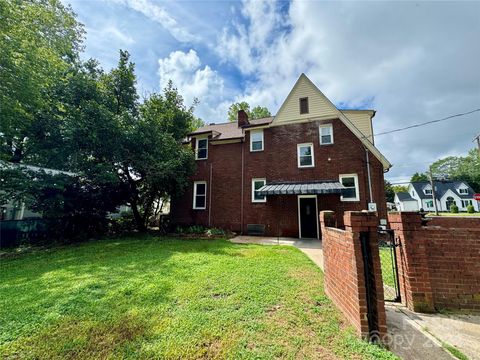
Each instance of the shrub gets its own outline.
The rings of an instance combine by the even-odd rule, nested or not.
[[[473,213],[475,212],[474,207],[473,205],[468,205],[467,208],[467,213]]]
[[[454,204],[450,206],[450,212],[453,213],[458,213],[459,211],[458,206]]]

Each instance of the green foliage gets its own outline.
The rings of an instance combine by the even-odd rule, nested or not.
[[[225,230],[217,228],[210,228],[204,227],[200,225],[194,225],[190,226],[185,226],[187,227],[178,226],[176,227],[175,232],[179,234],[190,235],[194,234],[197,235],[205,235],[209,237],[216,236],[225,236],[226,234]]]
[[[0,124],[0,159],[15,162],[36,157],[36,144],[30,139],[41,136],[48,140],[49,137],[55,137],[55,133],[50,132],[52,124],[57,120],[48,115],[49,110],[57,107],[54,90],[57,85],[65,80],[65,72],[77,61],[83,38],[83,28],[76,20],[72,10],[56,0],[33,0],[29,1],[4,0],[0,2]]]
[[[447,176],[449,180],[454,180],[465,181],[473,188],[475,192],[480,192],[480,157],[477,149],[471,149],[466,156],[448,157],[438,160],[431,165],[432,173],[437,177]]]
[[[392,202],[394,201],[394,197],[395,193],[393,187],[389,181],[385,181],[385,191],[386,201],[388,202]]]
[[[408,186],[404,185],[395,185],[393,186],[392,186],[394,193],[404,192],[408,192]]]
[[[475,211],[474,206],[472,205],[468,205],[467,208],[467,213],[473,214]]]
[[[228,119],[233,122],[237,120],[237,115],[239,110],[244,110],[247,114],[250,119],[257,119],[271,116],[270,111],[265,107],[257,106],[250,110],[250,105],[246,102],[242,102],[233,103],[229,108],[228,113]]]
[[[459,209],[457,205],[453,204],[450,207],[450,212],[453,213],[458,213],[459,211]]]
[[[84,244],[24,254],[10,259],[1,258],[0,275],[0,317],[3,321],[0,336],[0,358],[61,359],[65,358],[102,359],[118,358],[127,359],[254,359],[297,358],[315,359],[322,355],[329,358],[376,359],[395,359],[394,354],[358,338],[331,301],[325,296],[322,272],[302,253],[293,247],[238,245],[223,240],[177,239],[142,236],[90,242]]]
[[[421,182],[428,181],[429,179],[426,173],[420,173],[416,172],[411,178],[410,182]]]

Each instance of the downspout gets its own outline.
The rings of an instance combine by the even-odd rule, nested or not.
[[[370,203],[373,203],[372,189],[371,180],[370,166],[369,157],[369,152],[367,148],[365,146],[366,158],[367,171],[368,183],[369,191]]]
[[[209,203],[208,210],[209,208],[208,217],[208,226],[211,227],[211,212],[212,194],[212,183],[213,179],[212,175],[213,171],[213,165],[211,162],[210,167],[210,171],[209,190]]]
[[[240,217],[241,215],[241,230],[240,232],[243,236],[244,222],[244,202],[243,204],[244,197],[244,144],[245,144],[242,140],[241,145],[241,204],[240,213],[241,211]]]

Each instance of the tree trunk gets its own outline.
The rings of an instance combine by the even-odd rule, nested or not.
[[[133,216],[134,216],[135,222],[137,226],[137,228],[140,232],[144,232],[148,229],[147,228],[143,219],[143,218],[138,210],[137,203],[136,201],[132,201],[131,203]]]

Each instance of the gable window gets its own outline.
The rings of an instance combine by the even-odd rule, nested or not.
[[[469,206],[469,205],[473,205],[472,200],[463,200],[461,201],[462,205],[462,208],[465,208]]]
[[[432,195],[432,189],[425,189],[424,192],[426,195]]]
[[[197,137],[196,142],[196,153],[195,151],[196,156],[196,160],[200,160],[207,159],[208,155],[208,138],[204,138],[198,139]]]
[[[252,152],[263,151],[264,149],[264,137],[263,130],[257,130],[255,131],[251,131],[250,134],[250,151]]]
[[[358,178],[357,174],[342,174],[344,175],[339,175],[339,179],[341,184],[345,187],[342,192],[341,200],[344,201],[359,201],[359,200]]]
[[[298,144],[297,146],[298,162],[298,166],[299,168],[310,167],[314,167],[313,143],[307,143],[305,144]]]
[[[325,125],[321,125],[319,128],[320,145],[324,145],[333,144],[333,129],[332,124],[329,124]]]
[[[468,189],[464,188],[459,188],[461,189],[458,189],[459,194],[468,194]]]
[[[303,97],[305,98],[300,98],[299,101],[300,110],[300,114],[308,114],[309,112],[309,110],[308,97]]]
[[[206,209],[206,195],[207,185],[205,181],[198,181],[194,182],[193,204],[193,209],[199,210],[203,210]]]
[[[266,179],[260,179],[256,178],[258,179],[252,179],[252,202],[266,202],[266,197],[267,196],[258,194],[258,190],[266,184]]]

